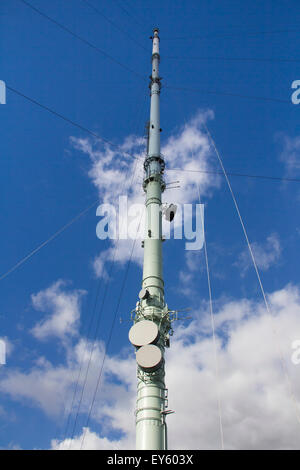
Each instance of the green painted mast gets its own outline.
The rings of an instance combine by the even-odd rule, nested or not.
[[[165,368],[164,357],[165,347],[169,346],[170,317],[168,308],[165,302],[162,262],[162,224],[161,195],[165,188],[163,176],[165,165],[163,157],[160,151],[160,99],[161,79],[159,75],[159,64],[160,60],[159,45],[159,29],[154,29],[152,40],[152,71],[150,85],[150,93],[151,99],[148,144],[147,154],[144,163],[144,174],[143,187],[146,194],[145,238],[142,244],[144,248],[144,258],[142,288],[139,294],[139,301],[134,312],[134,324],[129,333],[130,342],[136,347],[137,371],[136,439],[136,449],[167,450],[167,427],[166,422],[167,390],[165,384]]]

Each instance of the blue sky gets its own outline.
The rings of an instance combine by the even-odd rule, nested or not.
[[[173,1],[90,0],[106,19],[81,0],[32,0],[32,5],[111,56],[112,60],[69,34],[18,0],[5,0],[0,5],[1,79],[9,86],[142,158],[144,146],[140,142],[149,113],[148,78],[150,71],[151,43],[149,38],[155,25],[160,28],[162,90],[161,103],[162,148],[169,168],[187,168],[190,163],[201,169],[221,171],[202,124],[207,122],[228,172],[300,179],[300,146],[299,119],[300,105],[291,104],[291,83],[299,77],[299,9],[296,1]],[[6,338],[8,349],[7,364],[0,369],[0,448],[47,448],[58,446],[63,437],[71,438],[74,415],[65,434],[68,413],[62,418],[63,408],[70,405],[99,282],[101,286],[96,312],[100,310],[106,282],[97,276],[97,265],[107,256],[109,271],[112,246],[96,238],[97,217],[94,208],[19,268],[1,280],[0,337]],[[197,200],[195,181],[199,183],[205,206],[205,223],[217,322],[223,399],[225,447],[230,448],[258,447],[277,448],[298,447],[294,434],[299,431],[280,369],[274,366],[273,345],[263,308],[261,294],[231,197],[224,179],[217,175],[166,171],[166,181],[180,180],[181,189],[165,192],[165,202],[191,202]],[[125,155],[7,89],[7,104],[0,107],[2,132],[1,211],[1,275],[96,199],[113,201],[121,187],[124,170],[110,181],[108,170],[133,169]],[[218,448],[219,440],[214,395],[208,403],[207,390],[215,387],[211,332],[206,323],[208,294],[203,252],[193,256],[184,250],[184,242],[171,240],[164,244],[164,270],[167,302],[171,308],[192,308],[192,320],[175,324],[174,348],[169,352],[169,405],[177,411],[169,418],[171,446],[186,448]],[[231,176],[231,180],[261,272],[264,287],[270,298],[282,347],[299,405],[299,369],[290,362],[292,340],[300,339],[300,270],[297,257],[300,237],[300,183]],[[86,436],[91,448],[132,447],[134,390],[135,383],[134,358],[127,339],[131,309],[135,306],[141,280],[140,250],[135,250],[109,349],[107,367]],[[86,394],[70,446],[78,446],[101,362],[101,355],[112,323],[131,245],[125,243],[116,257],[104,307]],[[179,395],[191,380],[199,381],[197,396],[192,396],[200,415],[196,428],[187,420]],[[179,356],[196,365],[183,386],[176,382],[176,362]],[[138,175],[130,194],[133,201],[142,196]],[[259,390],[248,409],[242,408],[252,388]],[[185,440],[177,434],[184,422],[188,430]],[[258,358],[253,354],[253,342],[257,341]],[[257,59],[286,59],[290,61],[265,61]],[[211,406],[210,418],[203,414]],[[199,89],[194,92],[174,88]],[[261,369],[269,370],[262,379]],[[108,166],[101,164],[108,155]],[[89,340],[95,332],[95,320]]]

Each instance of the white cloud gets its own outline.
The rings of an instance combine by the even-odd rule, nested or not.
[[[106,266],[106,261],[111,258],[110,257],[110,252],[107,251],[109,250],[106,250],[98,255],[95,259],[93,263],[93,266],[96,276],[100,278],[101,277],[106,280],[110,279],[109,278]]]
[[[81,298],[86,292],[82,290],[76,290],[70,291],[66,290],[66,281],[59,280],[48,288],[39,292],[36,294],[32,294],[31,298],[33,306],[36,310],[46,313],[46,317],[44,318],[35,325],[32,330],[32,334],[37,338],[41,340],[54,336],[64,340],[68,336],[72,336],[76,335],[79,324],[80,316],[80,304]]]
[[[291,137],[283,133],[277,135],[277,140],[280,139],[282,143],[282,149],[279,159],[284,163],[286,171],[286,175],[292,177],[299,175],[300,167],[300,136],[292,137]]]
[[[299,409],[300,403],[298,390],[300,385],[299,370],[290,360],[292,352],[291,345],[296,338],[300,338],[300,288],[288,284],[284,289],[275,292],[268,297],[273,314],[273,320],[268,316],[262,303],[247,300],[231,301],[220,307],[216,314],[217,343],[219,364],[219,381],[222,403],[225,449],[299,449],[299,423],[286,379],[281,366],[278,342],[282,351],[291,382],[295,393],[296,405]],[[166,382],[169,389],[169,407],[176,412],[168,417],[169,433],[169,449],[215,449],[220,448],[217,405],[217,386],[212,339],[209,333],[209,319],[207,309],[204,305],[196,319],[187,326],[177,326],[176,332],[166,358]],[[123,429],[124,437],[118,441],[104,441],[105,435],[99,437],[89,431],[87,435],[87,445],[103,448],[104,444],[109,449],[134,448],[133,430],[128,431],[128,425],[132,420],[127,400],[136,393],[131,381],[135,384],[135,375],[128,359],[110,358],[110,370],[116,371],[124,392],[131,388],[126,400],[117,401],[113,407],[107,406],[105,413],[110,407],[111,425]],[[70,445],[78,449],[78,435]],[[56,449],[60,444],[56,441],[53,445]],[[124,360],[127,366],[123,370]],[[274,329],[278,332],[275,336]]]
[[[166,180],[170,182],[180,180],[180,190],[168,189],[163,195],[163,202],[179,204],[190,203],[198,199],[196,183],[200,186],[200,194],[209,196],[213,188],[218,187],[220,177],[204,172],[212,169],[211,163],[212,153],[207,135],[202,128],[202,123],[214,118],[214,113],[210,110],[200,112],[193,118],[169,137],[162,147],[162,152],[166,161]],[[144,204],[144,193],[141,186],[143,176],[144,146],[144,140],[139,137],[132,135],[125,138],[120,150],[99,143],[88,138],[84,139],[71,138],[71,142],[75,148],[88,156],[92,164],[88,174],[98,191],[100,200],[118,206],[118,196],[128,194],[128,206],[135,204]],[[111,247],[101,252],[94,261],[94,268],[97,275],[106,277],[105,260],[123,263],[128,260],[132,252],[132,260],[142,266],[143,252],[140,241],[136,241],[133,252],[133,239],[125,240],[111,241]],[[181,225],[182,223],[178,215],[174,221],[175,225]],[[163,221],[163,231],[167,229],[169,222]],[[174,171],[176,169],[189,171]],[[128,154],[133,155],[131,160]]]
[[[63,410],[63,403],[68,389],[68,385],[72,383],[73,373],[71,368],[67,368],[63,366],[58,367],[53,365],[44,359],[40,358],[38,362],[32,369],[27,372],[23,372],[15,369],[11,369],[7,370],[5,375],[2,376],[0,383],[0,391],[10,395],[11,398],[41,408],[47,415],[51,416],[55,415],[58,416]]]
[[[215,303],[215,319],[219,367],[219,388],[221,392],[225,449],[300,449],[299,440],[300,424],[296,416],[295,406],[281,363],[283,356],[293,390],[298,414],[300,407],[300,383],[299,366],[294,365],[291,360],[293,342],[300,339],[300,286],[288,285],[282,289],[274,292],[268,296],[272,314],[272,320],[266,312],[263,302],[246,299],[232,300],[220,300]],[[169,448],[174,449],[212,449],[220,447],[217,401],[217,384],[208,305],[203,301],[190,324],[176,324],[171,346],[166,355],[166,384],[169,389],[169,407],[176,412],[168,417],[169,433]],[[136,395],[136,367],[133,350],[129,347],[118,354],[108,355],[88,430],[77,429],[74,439],[67,438],[64,442],[53,439],[51,448],[80,448],[84,432],[86,437],[84,448],[134,449],[134,412]],[[48,415],[57,419],[65,425],[80,365],[85,372],[90,357],[91,343],[81,338],[74,347],[67,346],[65,364],[55,365],[42,357],[26,372],[11,368],[6,370],[0,380],[0,391],[10,395],[14,399],[38,407]],[[103,357],[104,345],[100,342],[96,342],[80,413],[85,417],[90,406]],[[92,430],[94,421],[101,425],[100,436]],[[67,411],[63,420],[63,407],[68,396]],[[79,381],[79,391],[84,383],[84,372]],[[78,395],[73,412],[77,409]]]
[[[21,445],[14,443],[13,441],[9,443],[6,448],[0,447],[0,450],[24,450],[19,446]]]
[[[16,369],[7,369],[0,379],[0,391],[10,395],[14,399],[39,408],[46,414],[54,419],[62,419],[65,407],[65,420],[69,413],[78,377],[78,392],[75,398],[73,412],[76,412],[82,387],[85,382],[85,390],[79,413],[86,414],[89,410],[103,359],[104,347],[102,342],[93,342],[81,339],[73,348],[69,346],[66,352],[66,363],[54,365],[44,357],[40,357],[27,372]],[[107,355],[101,383],[101,392],[97,398],[93,411],[93,418],[102,423],[107,428],[113,428],[129,432],[130,424],[126,419],[128,415],[128,408],[130,402],[134,410],[134,381],[130,381],[129,376],[133,377],[135,373],[135,365],[132,360],[133,350],[130,356],[121,353],[111,358]],[[120,405],[124,408],[117,420],[117,410]],[[116,383],[116,378],[122,382],[122,387]],[[85,381],[88,364],[89,364],[89,372]],[[130,390],[123,389],[130,386]],[[119,363],[122,367],[119,371]],[[127,409],[125,414],[125,404]]]
[[[180,292],[187,297],[192,296],[194,292],[194,287],[193,282],[201,270],[205,269],[205,262],[203,254],[203,249],[199,251],[185,251],[185,264],[182,270],[179,271],[178,277],[179,281],[178,290]]]
[[[253,242],[251,245],[255,260],[259,269],[263,271],[267,270],[278,262],[280,258],[281,252],[281,247],[279,238],[277,234],[270,234],[264,243]],[[246,272],[253,264],[248,248],[246,248],[239,256],[238,260],[235,264],[241,271],[241,275],[244,276]]]
[[[65,439],[64,441],[52,440],[51,443],[51,449],[54,450],[125,450],[132,447],[132,442],[130,442],[128,438],[122,438],[118,440],[110,440],[105,437],[100,437],[97,433],[93,432],[88,428],[83,428],[82,433],[74,438],[72,439]]]

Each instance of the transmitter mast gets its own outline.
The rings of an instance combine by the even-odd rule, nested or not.
[[[144,173],[143,188],[146,194],[145,240],[141,243],[144,247],[144,255],[142,288],[139,294],[139,300],[133,313],[134,324],[129,331],[129,337],[130,341],[136,349],[137,373],[136,437],[136,448],[140,450],[162,450],[167,449],[167,427],[166,423],[167,390],[165,384],[165,366],[164,357],[165,347],[169,347],[169,334],[171,327],[171,323],[168,306],[165,302],[162,262],[162,206],[161,195],[165,188],[163,176],[165,165],[164,159],[160,151],[160,98],[161,80],[159,73],[160,54],[159,49],[159,31],[156,27],[153,32],[152,59],[152,73],[150,79],[150,94],[151,98],[150,117],[147,154],[144,163]]]

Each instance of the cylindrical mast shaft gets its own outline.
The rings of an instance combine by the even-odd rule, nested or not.
[[[143,449],[162,450],[167,448],[165,413],[167,393],[164,380],[165,373],[164,366],[164,352],[169,343],[170,320],[168,310],[164,297],[164,287],[162,265],[162,226],[161,195],[165,188],[163,173],[165,165],[160,150],[160,89],[159,64],[160,58],[158,29],[155,29],[153,34],[152,63],[152,72],[150,85],[151,97],[148,151],[144,164],[145,174],[143,185],[146,195],[146,221],[144,247],[144,257],[142,289],[135,313],[135,325],[139,322],[152,322],[157,326],[158,334],[152,346],[147,350],[143,345],[140,352],[137,347],[137,373],[138,377],[136,417],[136,449]],[[161,360],[153,367],[153,353],[161,355]],[[138,354],[144,354],[147,363],[143,364],[139,363]]]

